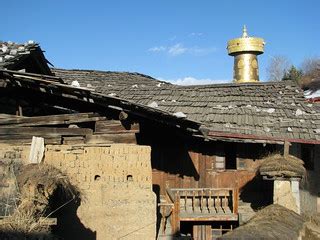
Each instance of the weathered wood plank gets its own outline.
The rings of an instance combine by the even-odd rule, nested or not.
[[[0,119],[0,125],[4,125],[7,127],[13,127],[34,126],[49,125],[68,124],[86,122],[91,122],[95,121],[104,120],[105,118],[106,117],[101,117],[97,114],[91,113],[78,113],[76,114],[66,114],[56,115],[42,116],[32,117],[18,118]]]
[[[32,141],[31,146],[29,157],[29,163],[34,164],[32,163],[37,163],[37,164],[41,162],[43,158],[44,154],[45,147],[44,144],[44,138],[38,137],[32,137]]]
[[[86,141],[85,140],[84,136],[73,136],[69,137],[64,137],[62,138],[63,144],[82,144]]]
[[[70,136],[81,135],[79,136],[89,135],[93,133],[93,130],[88,128],[57,128],[51,127],[53,128],[47,127],[26,127],[8,128],[0,127],[0,135],[19,135],[40,136]]]
[[[20,116],[8,114],[1,113],[3,114],[0,114],[0,118],[1,120],[4,119],[8,119],[15,118],[13,119],[20,118],[26,118],[24,116]]]
[[[106,120],[102,121],[97,121],[96,123],[95,132],[100,133],[107,133],[119,131],[129,130],[133,132],[139,132],[139,124],[133,124],[128,127],[122,125],[121,121],[109,120]]]
[[[32,143],[32,137],[28,136],[18,135],[10,135],[8,136],[0,136],[0,143],[3,144],[19,145],[21,144],[28,145]],[[60,136],[46,136],[44,139],[44,143],[47,144],[61,144],[62,141]],[[5,139],[2,137],[6,137]]]
[[[123,133],[119,134],[102,134],[88,135],[86,138],[85,143],[91,143],[89,144],[96,143],[129,143],[136,144],[137,142],[135,133]]]
[[[215,221],[237,221],[238,219],[238,214],[234,214],[232,213],[230,214],[213,214],[209,216],[198,216],[196,215],[192,217],[180,217],[180,221]]]

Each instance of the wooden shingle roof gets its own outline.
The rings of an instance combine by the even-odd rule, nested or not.
[[[23,44],[20,44],[12,42],[0,42],[0,69],[16,70],[20,71],[22,70],[27,72],[51,75],[51,71],[47,64],[49,63],[45,57],[44,58],[43,52],[38,44],[33,41],[29,41]]]
[[[202,123],[209,135],[242,138],[263,139],[272,139],[296,141],[302,140],[311,141],[320,141],[320,114],[313,104],[306,102],[301,89],[292,81],[270,82],[266,83],[228,84],[205,85],[197,86],[179,86],[161,82],[149,77],[141,75],[126,73],[103,72],[103,76],[97,77],[100,73],[63,70],[54,71],[56,75],[68,82],[75,79],[83,86],[91,85],[96,91],[106,95],[116,96],[137,103],[151,106],[194,121]]]
[[[108,71],[86,70],[68,70],[55,68],[51,68],[52,72],[57,76],[63,78],[65,82],[70,84],[74,81],[78,81],[82,87],[90,87],[102,92],[107,89],[113,89],[117,92],[127,87],[133,87],[131,88],[141,87],[139,88],[148,87],[155,87],[160,84],[161,85],[171,85],[170,83],[164,82],[143,74],[138,73],[122,72]]]

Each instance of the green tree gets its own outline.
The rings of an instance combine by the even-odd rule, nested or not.
[[[298,83],[300,83],[300,81],[303,75],[303,71],[297,68],[293,65],[292,64],[291,68],[288,68],[290,69],[286,71],[282,79],[283,80],[293,80],[297,82]]]

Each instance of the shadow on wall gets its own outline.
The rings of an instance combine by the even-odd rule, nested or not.
[[[257,175],[241,189],[240,199],[244,202],[251,203],[251,205],[252,209],[257,210],[258,210],[265,206],[269,205],[273,203],[273,181],[267,181],[262,179],[262,177],[263,176]]]
[[[156,204],[157,202],[156,211],[156,215],[157,219],[156,226],[156,236],[157,238],[160,230],[161,218],[160,208],[158,204],[160,203],[160,186],[156,184],[153,184],[152,187],[153,192],[156,194]]]
[[[187,149],[186,146],[180,143],[172,144],[168,143],[163,143],[163,145],[156,145],[152,146],[151,158],[152,160],[152,168],[172,174],[178,174],[181,178],[184,176],[192,177],[198,181],[200,176],[195,167]]]
[[[60,192],[64,190],[59,190],[50,200],[50,208],[54,210],[60,208],[60,209],[50,216],[57,218],[57,225],[52,227],[52,233],[57,236],[63,239],[92,240],[96,240],[96,233],[85,227],[81,222],[77,215],[77,210],[81,203],[81,198],[77,197],[63,207],[60,207],[67,202],[63,197],[64,193]]]
[[[199,174],[196,169],[190,157],[188,152],[188,148],[186,142],[186,137],[181,136],[181,131],[179,132],[175,127],[171,127],[166,125],[156,124],[147,121],[145,122],[140,122],[140,132],[137,136],[137,143],[140,145],[146,145],[151,146],[151,161],[152,169],[156,169],[173,175],[178,175],[182,178],[184,176],[193,177],[197,180],[199,180]]]

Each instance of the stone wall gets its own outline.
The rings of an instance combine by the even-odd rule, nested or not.
[[[156,231],[156,199],[152,189],[152,183],[150,155],[151,151],[150,147],[125,144],[114,144],[102,146],[83,146],[61,145],[47,145],[45,149],[44,163],[52,165],[68,175],[72,183],[79,188],[81,195],[81,203],[76,212],[81,223],[86,228],[95,233],[94,239],[100,240],[109,239],[155,239]],[[0,157],[11,156],[16,161],[25,163],[29,153],[29,147],[13,146],[5,145],[0,147]],[[65,228],[72,227],[72,222],[66,224]]]
[[[274,180],[274,188],[273,203],[281,205],[299,214],[300,214],[300,205],[299,186],[299,182],[296,180]]]

